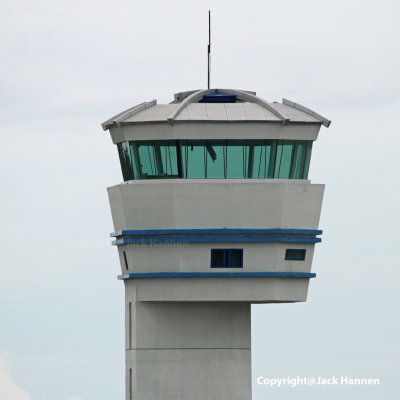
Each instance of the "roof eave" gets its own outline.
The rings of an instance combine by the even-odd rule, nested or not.
[[[122,112],[109,119],[103,123],[101,125],[104,131],[116,126],[121,126],[124,121],[128,118],[129,118],[142,111],[151,107],[152,107],[157,104],[157,100],[153,99],[152,101],[146,102],[141,103]]]
[[[330,126],[331,122],[331,121],[321,115],[310,109],[306,107],[294,102],[284,98],[282,100],[282,104],[284,104],[293,108],[297,109],[310,115],[320,121],[323,126],[328,127]]]

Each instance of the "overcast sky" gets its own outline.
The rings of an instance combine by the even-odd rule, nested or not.
[[[109,233],[113,230],[106,189],[122,180],[116,148],[99,124],[107,118],[138,103],[156,98],[161,104],[171,101],[175,92],[206,87],[207,9],[213,11],[212,87],[252,90],[269,101],[281,101],[283,96],[311,108],[333,121],[329,130],[322,127],[320,137],[314,146],[310,172],[311,182],[327,184],[320,226],[324,231],[322,244],[317,245],[313,266],[318,278],[311,280],[308,302],[300,304],[252,306],[253,399],[337,399],[392,400],[400,397],[398,381],[400,347],[399,342],[399,179],[400,51],[399,2],[358,0],[200,1],[2,0],[0,11],[0,109],[1,121],[0,172],[1,183],[0,234],[0,400],[101,400],[124,399],[123,284],[116,279],[119,267],[116,249],[110,245]],[[270,389],[256,385],[257,376],[282,378],[294,376],[342,376],[380,378],[378,387],[327,387]]]

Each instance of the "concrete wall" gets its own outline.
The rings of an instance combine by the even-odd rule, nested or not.
[[[118,246],[122,274],[133,273],[162,272],[246,272],[310,272],[311,268],[315,244],[271,243],[198,243],[194,244],[184,243],[154,243],[147,244],[131,244]],[[212,248],[220,248],[227,249],[234,248],[243,249],[243,268],[214,268],[210,270],[210,257]],[[285,260],[286,249],[306,249],[306,259],[302,261]],[[123,252],[125,251],[129,269],[126,269]]]
[[[230,302],[265,303],[288,302],[301,302],[306,301],[307,297],[309,282],[309,278],[283,278],[261,277],[254,278],[246,277],[223,277],[211,278],[205,277],[203,278],[145,278],[124,280],[126,284],[135,286],[137,291],[137,297],[138,301],[147,302],[162,301],[167,302]]]
[[[130,400],[130,394],[132,389],[132,398],[136,400],[169,400],[173,399],[200,400],[251,400],[251,322],[250,305],[243,303],[144,303],[137,301],[136,288],[128,281],[126,287],[126,372],[127,378],[126,399]]]
[[[172,180],[131,181],[108,188],[109,197],[115,231],[126,229],[194,229],[231,228],[252,229],[283,228],[314,229],[318,228],[324,189],[324,185],[312,184],[306,180],[275,180],[203,179]]]
[[[281,122],[274,123],[266,122],[212,122],[206,122],[177,122],[172,125],[165,123],[150,123],[138,124],[112,128],[110,130],[113,143],[117,143],[128,140],[156,140],[179,139],[269,139],[316,140],[320,129],[320,124],[297,124],[293,123],[284,127]]]
[[[127,229],[216,229],[221,228],[236,229],[318,229],[324,186],[312,184],[307,180],[158,180],[154,181],[134,181],[128,184],[121,184],[108,189],[115,231]],[[119,250],[122,273],[197,272],[310,272],[314,250],[314,243],[216,243],[156,243],[120,245]],[[237,277],[219,278],[167,278],[163,279],[149,278],[136,279],[141,301],[203,301],[289,302],[306,300],[309,279],[297,278],[249,278]],[[210,268],[211,248],[243,248],[243,268]],[[285,261],[285,249],[306,249],[305,261]],[[126,270],[123,250],[127,256],[128,266]]]

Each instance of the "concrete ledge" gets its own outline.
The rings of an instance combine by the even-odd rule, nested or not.
[[[140,230],[122,230],[110,234],[111,237],[128,236],[148,236],[171,235],[320,235],[324,232],[322,230],[302,229],[230,229],[227,228],[223,229],[162,229]]]
[[[152,273],[133,273],[121,275],[118,276],[118,279],[123,280],[129,279],[150,278],[194,278],[213,277],[211,278],[220,277],[271,277],[294,278],[316,278],[316,273],[296,272],[154,272]]]
[[[188,236],[184,237],[176,237],[171,236],[167,237],[146,237],[126,238],[118,239],[112,242],[112,245],[117,245],[159,243],[304,243],[321,243],[321,238],[299,237],[292,237],[288,236],[278,237],[264,237],[254,236],[250,237],[240,236],[232,237],[234,236],[225,237],[227,236],[214,236],[192,237]]]
[[[297,302],[306,301],[310,277],[266,277],[260,276],[256,277],[240,276],[234,278],[221,276],[217,279],[211,279],[207,277],[186,278],[180,277],[171,277],[167,279],[158,277],[141,279],[127,279],[123,281],[128,288],[132,286],[136,288],[136,301],[143,302],[174,302],[178,301],[185,302],[223,302],[230,301],[254,303],[293,302]]]

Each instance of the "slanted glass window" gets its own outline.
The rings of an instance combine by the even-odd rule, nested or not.
[[[249,157],[247,178],[253,178],[260,179],[273,178],[273,175],[275,159],[276,145],[275,140],[264,140],[260,141],[248,141],[248,151]]]
[[[179,140],[157,141],[135,141],[118,143],[118,148],[124,180],[139,179],[159,179],[168,178],[203,179],[307,179],[311,153],[312,141],[282,140],[233,140]]]
[[[138,179],[138,176],[135,176],[134,170],[133,165],[134,167],[134,162],[130,150],[129,142],[122,142],[117,144],[121,167],[124,181],[132,180],[134,179]]]
[[[178,170],[178,152],[180,150],[176,141],[159,141],[143,142],[137,141],[139,142],[131,142],[133,153],[136,154],[137,164],[141,179],[151,179],[174,178],[180,177]]]
[[[244,140],[228,140],[226,148],[226,178],[231,179],[240,178],[242,179],[247,177],[248,161],[248,147]]]
[[[297,179],[307,179],[308,175],[308,168],[310,160],[312,142],[308,141],[296,141],[294,148],[294,151],[291,168],[290,178]]]
[[[211,249],[211,268],[243,268],[243,249]]]
[[[285,255],[285,260],[303,261],[305,260],[306,250],[304,249],[287,249]]]
[[[294,145],[294,141],[288,141],[279,140],[277,146],[277,151],[275,165],[275,169],[274,178],[284,179],[288,179],[290,177],[290,173],[292,161],[293,149]]]
[[[312,142],[310,141],[308,141],[306,146],[305,153],[305,159],[302,179],[307,179],[308,177],[309,168],[311,156],[312,146]]]
[[[183,170],[183,178],[193,179],[198,178],[205,178],[206,174],[206,162],[205,164],[206,152],[205,141],[191,141],[183,140],[181,142],[181,146]]]
[[[207,141],[205,144],[206,151],[205,154],[205,178],[216,178],[222,179],[226,178],[227,174],[227,158],[226,149],[227,151],[226,141]]]

